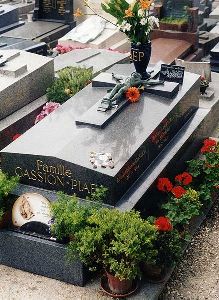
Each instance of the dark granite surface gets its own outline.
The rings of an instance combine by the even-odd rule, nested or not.
[[[38,274],[84,287],[88,277],[87,272],[82,264],[78,260],[74,263],[68,263],[66,256],[66,246],[54,242],[23,234],[5,230],[6,231],[0,231],[0,263],[12,267],[33,273]]]
[[[39,38],[47,33],[53,32],[55,30],[60,29],[60,31],[63,26],[66,26],[61,23],[53,22],[38,21],[33,22],[27,23],[24,26],[20,27],[3,34],[2,36],[9,37],[20,38],[33,40],[37,38]]]
[[[70,193],[75,192],[83,198],[95,185],[100,184],[106,185],[112,189],[111,199],[107,199],[109,204],[115,203],[130,185],[145,169],[168,142],[198,106],[199,87],[198,76],[190,73],[186,73],[184,84],[176,97],[170,101],[150,95],[144,95],[139,103],[130,105],[122,111],[118,117],[103,130],[74,125],[75,119],[105,95],[106,89],[92,88],[90,85],[73,97],[55,112],[39,123],[20,138],[3,150],[2,155],[2,168],[13,175],[16,167],[22,168],[22,179],[23,183],[50,189],[63,189]],[[111,153],[115,164],[115,169],[101,168],[93,170],[89,159],[90,151]],[[56,178],[40,164],[51,166],[63,165],[65,169],[71,171],[65,177],[65,183],[58,182]],[[25,173],[24,169],[36,170],[37,159],[43,162],[38,163],[38,171],[46,172],[44,179]],[[155,141],[148,144],[149,140]]]
[[[13,7],[9,5],[2,5],[1,10],[4,12],[0,13],[0,28],[3,27],[8,26],[19,21],[19,16],[18,9]]]

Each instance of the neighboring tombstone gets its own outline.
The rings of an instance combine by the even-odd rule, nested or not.
[[[73,1],[71,0],[36,0],[33,18],[34,21],[39,20],[44,21],[59,22],[70,25],[71,29],[72,28],[74,27],[73,12]]]
[[[187,17],[187,9],[192,7],[192,1],[188,0],[163,0],[162,2],[163,6],[163,8],[162,6],[163,11],[162,13],[163,17],[179,18],[183,18]]]
[[[24,22],[19,21],[19,13],[18,8],[13,7],[8,5],[1,5],[0,10],[0,33],[3,33],[12,29],[20,26],[24,24]]]

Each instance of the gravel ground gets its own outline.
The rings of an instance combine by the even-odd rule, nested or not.
[[[160,298],[160,300],[206,300],[219,300],[219,200],[211,210],[205,222],[201,226],[195,236],[194,236],[190,245],[187,249],[183,259],[175,270],[163,294]]]

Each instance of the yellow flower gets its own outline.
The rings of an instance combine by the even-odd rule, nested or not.
[[[82,11],[81,12],[80,8],[77,8],[76,12],[74,14],[75,17],[79,17],[84,15]]]
[[[148,10],[149,9],[152,2],[153,1],[144,0],[140,0],[141,9],[146,10]]]
[[[133,13],[130,7],[126,10],[125,11],[125,16],[126,18],[131,17],[133,17]]]
[[[65,89],[64,91],[66,95],[71,95],[71,90],[69,88],[65,88]]]

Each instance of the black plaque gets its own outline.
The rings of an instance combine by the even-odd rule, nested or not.
[[[184,77],[185,67],[177,66],[173,65],[175,66],[163,64],[161,66],[160,75],[159,79],[162,80],[166,81],[175,82],[182,84],[183,82]]]
[[[62,22],[66,24],[73,24],[73,1],[69,0],[36,0],[33,18],[33,20],[42,20],[49,21]]]

